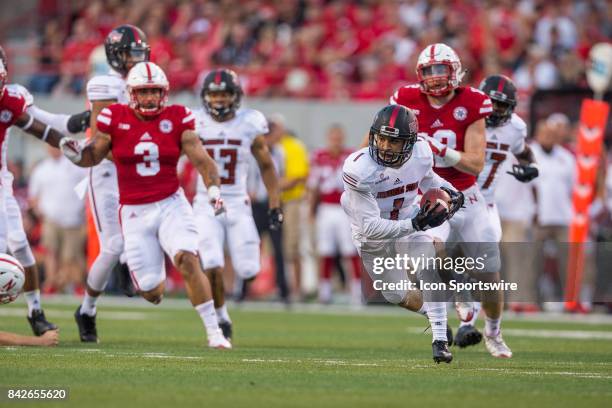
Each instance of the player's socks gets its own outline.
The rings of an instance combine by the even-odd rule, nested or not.
[[[330,279],[322,279],[319,283],[319,302],[322,303],[331,303],[332,299],[332,284]]]
[[[359,279],[353,279],[352,278],[350,287],[351,289],[351,303],[354,305],[360,305],[362,302],[362,293],[361,280]]]
[[[32,311],[35,310],[40,310],[41,308],[40,295],[40,290],[36,289],[36,290],[25,292],[24,293],[28,307],[28,317],[32,317]]]
[[[430,323],[432,331],[434,341],[439,340],[447,342],[447,323],[446,304],[443,302],[425,302],[427,313],[427,317]]]
[[[425,301],[417,312],[416,310],[416,313],[423,315],[426,317],[427,317],[427,307]]]
[[[491,319],[487,317],[485,317],[485,335],[490,337],[494,337],[495,336],[499,333],[501,324],[501,317],[496,319]]]
[[[200,316],[204,324],[207,333],[208,339],[218,334],[220,330],[219,328],[217,316],[214,306],[214,300],[209,301],[195,306],[196,310]]]
[[[473,316],[471,320],[467,322],[462,322],[460,323],[460,327],[468,325],[473,326],[474,326],[477,320],[479,314],[482,307],[481,302],[473,302]]]
[[[226,304],[224,304],[218,308],[215,309],[218,321],[221,322],[226,322],[231,323],[232,321],[230,317],[227,309]]]
[[[80,312],[83,315],[94,316],[96,315],[96,304],[98,300],[99,297],[94,297],[89,295],[86,291],[81,305]]]

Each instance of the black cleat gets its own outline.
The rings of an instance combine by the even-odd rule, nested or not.
[[[57,326],[47,320],[42,310],[32,310],[32,316],[27,318],[30,325],[35,336],[40,336],[46,332],[50,330],[56,330]]]
[[[76,311],[74,315],[79,331],[80,340],[83,342],[90,342],[97,343],[98,341],[96,325],[96,316],[91,316],[80,313],[80,305]]]
[[[219,322],[219,326],[222,331],[224,337],[229,341],[233,340],[232,339],[233,329],[232,324],[233,323],[225,321],[221,321],[223,322]]]
[[[449,351],[447,342],[440,340],[435,340],[432,344],[433,358],[434,362],[438,363],[443,362],[450,363],[453,358],[452,353]]]
[[[451,327],[447,324],[447,339],[448,345],[449,347],[453,345],[453,332]]]
[[[129,269],[127,264],[119,263],[115,268],[116,273],[117,285],[120,290],[128,297],[133,297],[137,295],[137,292],[132,280]]]
[[[482,333],[477,330],[474,326],[466,325],[459,327],[456,335],[454,339],[454,343],[461,348],[463,348],[480,343],[482,339]]]

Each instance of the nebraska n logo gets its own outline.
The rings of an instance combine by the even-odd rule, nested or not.
[[[14,287],[16,286],[16,282],[12,279],[4,285],[3,288],[5,291],[9,291]]]

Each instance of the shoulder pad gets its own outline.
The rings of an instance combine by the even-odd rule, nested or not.
[[[23,86],[19,84],[13,83],[14,84],[9,84],[5,87],[13,92],[19,94],[25,99],[26,105],[26,107],[31,107],[34,103],[34,99],[31,93]]]
[[[368,147],[365,147],[349,155],[345,161],[343,167],[343,181],[348,188],[364,191],[369,191],[375,180],[375,176],[379,166],[370,156]]]
[[[87,97],[89,101],[104,100],[119,100],[121,95],[125,92],[125,82],[123,79],[116,76],[106,75],[100,75],[92,78],[88,81],[86,89],[87,89]]]
[[[238,115],[242,116],[244,122],[248,124],[254,131],[254,135],[258,136],[269,133],[268,122],[264,115],[258,110],[245,108],[238,111]]]

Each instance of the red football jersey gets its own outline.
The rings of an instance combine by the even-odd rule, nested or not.
[[[339,156],[333,156],[327,149],[322,149],[315,152],[312,157],[310,174],[308,182],[311,187],[319,192],[319,200],[324,203],[336,204],[340,204],[340,198],[344,190],[342,176],[342,169],[344,161],[352,152],[351,150],[343,150]]]
[[[431,105],[425,94],[421,92],[419,85],[409,85],[398,89],[390,99],[390,102],[400,104],[413,110],[418,118],[419,132],[435,138],[449,147],[459,151],[464,151],[465,134],[467,127],[474,122],[487,116],[492,112],[492,103],[488,96],[479,90],[471,87],[460,87],[455,90],[455,96],[443,106],[436,108]],[[435,156],[434,171],[452,184],[457,189],[464,190],[476,183],[476,176],[461,171],[444,163],[442,159]]]
[[[156,118],[149,120],[140,120],[131,108],[123,104],[114,104],[102,110],[97,119],[98,130],[110,135],[112,140],[112,152],[117,171],[120,200],[120,204],[144,204],[159,201],[175,193],[179,187],[177,171],[177,163],[181,153],[181,137],[184,130],[195,130],[195,117],[188,108],[178,105],[167,106]]]
[[[0,99],[0,143],[2,154],[2,165],[5,165],[5,156],[6,148],[5,143],[7,139],[6,136],[8,128],[14,124],[17,119],[26,109],[26,102],[24,98],[21,94],[14,92],[7,87],[5,87],[2,97]]]

